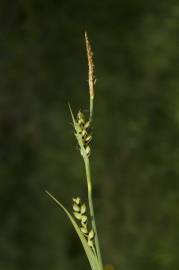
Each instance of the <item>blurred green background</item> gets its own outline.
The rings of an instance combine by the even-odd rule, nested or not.
[[[75,112],[79,109],[88,109],[87,63],[83,32],[87,30],[94,50],[97,82],[96,89],[94,135],[91,160],[95,182],[94,199],[100,240],[105,263],[112,263],[115,269],[132,270],[175,270],[179,268],[179,144],[179,2],[158,0],[94,1],[20,0],[11,1],[0,1],[0,180],[0,270],[25,270],[90,269],[79,241],[64,213],[48,198],[44,191],[48,189],[70,209],[71,197],[79,195],[86,200],[86,190],[82,160],[77,150],[67,103],[70,102]]]

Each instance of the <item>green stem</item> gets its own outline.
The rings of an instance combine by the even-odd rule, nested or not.
[[[99,243],[98,235],[97,230],[95,219],[94,209],[93,205],[92,194],[92,188],[91,175],[90,164],[89,159],[87,155],[84,155],[83,157],[84,159],[86,175],[87,180],[88,196],[89,207],[91,219],[92,225],[92,229],[94,230],[95,236],[95,243],[97,255],[98,257],[101,270],[103,270],[103,266],[101,254]]]
[[[93,118],[94,104],[94,97],[90,97],[90,109],[89,122],[91,125]]]

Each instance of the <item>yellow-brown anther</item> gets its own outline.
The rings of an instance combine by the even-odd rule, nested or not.
[[[88,80],[89,88],[90,98],[94,99],[94,85],[95,83],[94,70],[93,53],[88,37],[86,32],[85,34],[85,37],[86,47],[88,62]]]

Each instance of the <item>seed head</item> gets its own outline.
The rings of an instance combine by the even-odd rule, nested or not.
[[[82,217],[81,213],[75,212],[74,211],[74,216],[77,218],[75,219],[82,220],[83,215]]]
[[[80,110],[77,115],[77,121],[80,126],[82,125],[82,127],[85,123],[85,116]]]
[[[86,205],[83,203],[80,210],[82,215],[86,213]]]
[[[95,235],[93,230],[88,231],[88,218],[86,214],[86,207],[85,203],[82,203],[80,198],[78,196],[77,198],[73,198],[73,208],[74,212],[73,213],[75,218],[80,221],[80,229],[83,234],[87,240],[88,245],[92,248],[93,252],[94,250],[94,235]]]
[[[88,231],[87,228],[83,227],[79,228],[81,229],[82,233],[86,235],[87,233],[88,235]]]
[[[91,150],[90,149],[89,145],[87,145],[86,150],[85,148],[87,156],[89,157],[90,155]]]
[[[76,203],[78,206],[81,202],[81,200],[78,196],[77,198],[74,198],[72,199],[74,203]]]
[[[80,212],[80,207],[76,204],[74,202],[73,206],[73,210],[76,212]]]
[[[87,220],[87,216],[85,215],[83,215],[81,219],[81,222],[84,224],[86,224]]]

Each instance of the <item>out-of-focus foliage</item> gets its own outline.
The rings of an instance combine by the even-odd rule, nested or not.
[[[71,102],[75,111],[79,108],[86,109],[88,105],[87,88],[87,74],[86,55],[84,43],[84,31],[87,30],[93,45],[95,55],[97,83],[96,88],[94,137],[92,159],[93,174],[95,181],[95,201],[99,234],[105,263],[114,265],[115,269],[134,270],[170,270],[179,268],[178,246],[179,242],[179,112],[178,106],[179,100],[179,52],[178,48],[179,38],[179,1],[144,1],[138,0],[112,1],[43,1],[39,0],[19,1],[6,0],[0,4],[0,187],[0,270],[27,270],[88,269],[88,264],[76,236],[64,215],[52,203],[44,192],[46,188],[53,193],[70,208],[71,197],[79,194],[85,199],[86,194],[83,167],[73,134],[67,102]]]

